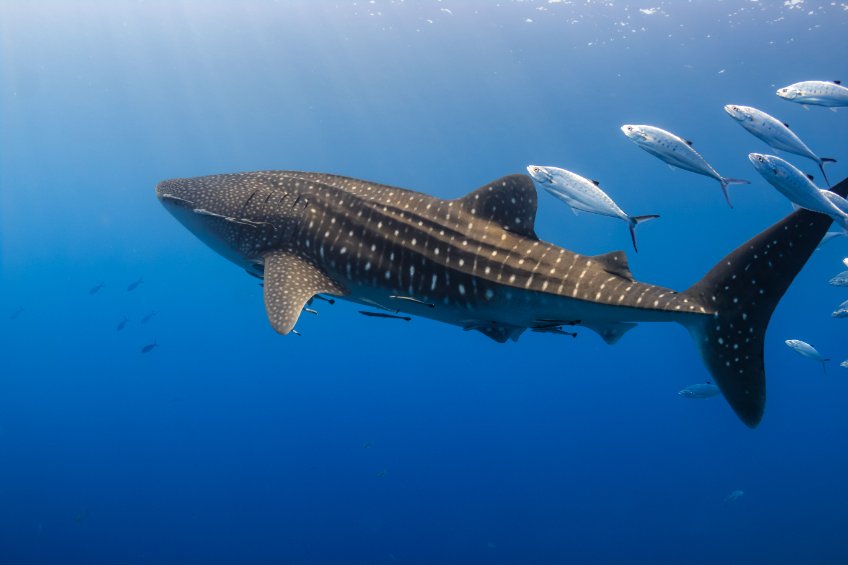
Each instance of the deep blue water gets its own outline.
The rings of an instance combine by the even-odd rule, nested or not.
[[[676,396],[681,387],[710,379],[686,331],[674,324],[642,324],[611,348],[585,328],[576,339],[527,333],[518,343],[498,344],[479,334],[421,319],[405,322],[364,318],[343,301],[299,320],[302,337],[277,335],[267,323],[258,282],[208,249],[160,206],[152,190],[160,179],[262,169],[293,169],[338,173],[453,198],[530,164],[558,165],[596,179],[628,212],[663,216],[639,229],[640,254],[633,254],[624,223],[588,214],[574,216],[558,200],[541,193],[536,230],[542,238],[585,254],[625,249],[636,278],[683,290],[730,250],[791,211],[790,204],[754,172],[745,155],[770,150],[724,115],[724,103],[754,105],[786,121],[818,153],[841,161],[828,169],[834,182],[848,176],[848,110],[805,109],[775,97],[775,88],[806,79],[848,79],[848,5],[813,1],[570,2],[350,1],[9,2],[0,8],[0,564],[322,563],[551,563],[847,563],[848,377],[845,321],[829,317],[847,291],[826,284],[848,253],[848,240],[837,240],[815,253],[777,309],[767,335],[768,402],[764,420],[755,431],[744,427],[721,397],[696,402]],[[619,132],[623,123],[657,124],[687,138],[724,175],[751,179],[753,185],[731,188],[735,209],[728,209],[714,180],[666,168]],[[786,338],[806,339],[833,360],[827,373],[782,345]],[[816,174],[814,163],[790,155],[791,162]],[[722,502],[735,489],[746,493],[732,504]],[[159,348],[140,353],[155,338]]]

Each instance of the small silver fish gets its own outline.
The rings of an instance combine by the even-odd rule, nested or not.
[[[820,249],[827,243],[838,237],[844,237],[848,236],[845,231],[828,231],[824,236],[816,249]]]
[[[806,81],[795,83],[777,90],[776,94],[781,98],[804,105],[814,105],[828,107],[833,110],[837,107],[848,106],[848,88],[841,85],[841,81]]]
[[[848,360],[847,360],[840,363],[840,367],[842,367],[848,369]]]
[[[724,499],[724,503],[727,504],[735,502],[745,494],[743,490],[734,490]]]
[[[841,205],[842,198],[838,195],[829,191],[822,191],[802,172],[790,163],[776,156],[750,153],[749,160],[762,177],[791,201],[795,205],[816,212],[828,215],[844,229],[848,229],[848,214],[839,207],[848,207],[848,201]],[[832,194],[835,198],[828,196]]]
[[[116,328],[116,331],[122,331],[125,327],[128,322],[129,321],[127,317],[124,317],[119,323]]]
[[[145,345],[141,350],[141,354],[146,354],[150,352],[155,348],[159,346],[156,340],[154,340],[154,342],[150,344]]]
[[[745,129],[775,149],[798,155],[813,160],[818,166],[821,171],[826,183],[830,185],[823,166],[825,162],[837,162],[832,158],[821,158],[817,155],[791,130],[787,124],[760,110],[748,106],[726,105],[723,109]]]
[[[686,398],[699,399],[704,399],[716,396],[720,393],[719,388],[709,381],[705,383],[700,383],[691,385],[679,391],[678,395]]]
[[[134,291],[136,289],[144,282],[142,278],[139,278],[139,279],[133,282],[128,285],[126,291],[130,292]]]
[[[844,271],[833,277],[828,281],[830,285],[837,286],[848,286],[848,271]]]
[[[832,317],[837,318],[843,318],[848,317],[848,299],[838,306],[838,308],[832,313]]]
[[[831,359],[825,358],[811,345],[801,340],[790,339],[785,341],[785,344],[791,349],[803,356],[817,361],[821,363],[824,371],[826,372],[826,367],[825,363]]]
[[[634,250],[638,252],[635,232],[635,228],[639,223],[660,217],[656,215],[632,216],[622,210],[600,187],[598,181],[593,181],[567,170],[555,167],[531,165],[527,167],[527,171],[536,182],[552,195],[563,201],[573,209],[620,219],[628,223],[632,242]]]
[[[696,151],[691,147],[691,143],[667,131],[654,126],[626,124],[620,128],[624,134],[641,148],[672,166],[713,178],[720,182],[722,191],[729,206],[732,207],[727,188],[731,184],[751,184],[746,180],[723,177]]]

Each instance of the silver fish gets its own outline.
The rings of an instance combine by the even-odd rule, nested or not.
[[[822,158],[817,155],[791,130],[787,124],[760,110],[748,106],[726,105],[723,109],[745,129],[775,149],[798,155],[813,160],[818,166],[821,171],[826,183],[830,185],[823,166],[825,162],[837,162],[832,158]]]
[[[841,85],[841,81],[804,81],[778,89],[776,93],[780,98],[807,106],[814,105],[828,107],[833,110],[837,107],[848,106],[848,88]]]
[[[833,277],[828,281],[830,285],[837,286],[848,286],[848,271],[844,271]]]
[[[818,250],[822,247],[827,243],[838,237],[845,237],[847,234],[843,231],[830,231],[832,232],[827,232],[821,241],[817,248]]]
[[[717,396],[720,392],[717,386],[708,381],[709,382],[694,384],[689,386],[679,391],[678,395],[686,398],[699,399],[703,399]]]
[[[660,217],[656,215],[632,216],[622,210],[600,187],[598,181],[593,181],[567,170],[555,167],[530,165],[526,168],[531,177],[541,186],[552,195],[563,201],[573,209],[620,219],[628,223],[632,242],[634,250],[638,252],[635,232],[635,228],[639,223]]]
[[[795,205],[816,212],[828,215],[844,229],[848,229],[848,214],[839,207],[841,206],[848,208],[848,202],[841,204],[844,200],[836,194],[829,191],[822,191],[803,173],[790,163],[776,156],[750,153],[749,160],[762,177],[791,201]]]
[[[746,180],[723,177],[696,151],[691,147],[691,143],[667,131],[654,126],[626,124],[620,128],[624,134],[641,148],[672,166],[713,178],[719,182],[728,205],[732,207],[727,188],[731,184],[751,184]]]
[[[838,308],[832,313],[832,317],[837,318],[843,318],[848,317],[848,299],[838,306]]]
[[[811,345],[801,340],[789,339],[791,340],[785,340],[785,344],[791,349],[803,356],[817,361],[821,363],[824,371],[826,372],[826,367],[825,363],[831,359],[825,358]]]
[[[745,494],[743,490],[734,490],[724,499],[724,503],[727,504],[735,502]]]

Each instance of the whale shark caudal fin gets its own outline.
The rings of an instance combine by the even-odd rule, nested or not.
[[[705,364],[729,404],[744,423],[753,428],[761,421],[765,404],[764,340],[769,320],[779,301],[826,233],[832,221],[830,217],[806,210],[798,210],[759,234],[730,253],[684,294],[715,313],[704,319],[682,321],[695,339]],[[848,195],[848,178],[834,187],[832,191],[842,196]]]
[[[727,178],[721,177],[720,182],[722,191],[728,205],[732,210],[733,206],[729,196],[728,186],[732,184],[750,184],[750,181],[742,179],[731,178]]]
[[[343,295],[347,292],[337,283],[330,279],[324,272],[307,260],[296,255],[285,252],[270,252],[264,258],[264,300],[268,319],[274,329],[281,334],[288,334],[294,327],[303,308],[314,295],[325,294]]]

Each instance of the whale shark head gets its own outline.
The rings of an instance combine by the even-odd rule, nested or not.
[[[250,202],[261,188],[251,179],[237,175],[216,175],[186,179],[174,179],[161,182],[156,186],[156,193],[159,200],[171,214],[202,241],[222,256],[245,268],[261,263],[262,252],[275,242],[275,230],[273,225],[264,217],[251,217]]]

